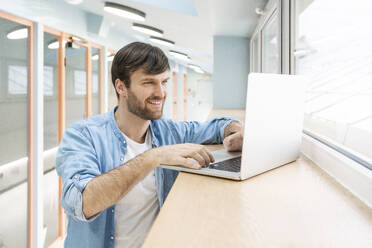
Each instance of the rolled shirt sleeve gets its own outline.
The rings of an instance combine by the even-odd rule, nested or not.
[[[226,117],[221,117],[217,118],[214,118],[206,122],[199,122],[195,121],[187,122],[188,121],[182,122],[175,122],[175,129],[179,133],[184,135],[184,143],[210,144],[221,144],[223,141],[225,128],[232,122],[240,122],[237,120],[232,118]]]
[[[98,160],[93,144],[86,134],[81,130],[69,127],[64,134],[58,149],[56,160],[56,168],[58,175],[62,177],[63,186],[61,199],[61,203],[67,214],[72,216],[78,220],[83,221],[93,221],[98,215],[91,218],[87,219],[83,213],[82,206],[82,193],[89,181],[95,177],[101,174]]]

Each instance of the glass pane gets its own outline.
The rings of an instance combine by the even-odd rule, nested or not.
[[[0,18],[0,114],[1,118],[0,125],[0,230],[0,247],[26,247],[27,239],[27,188],[28,124],[28,50],[28,28],[22,25]],[[12,31],[23,29],[23,36],[13,37]]]
[[[337,5],[331,0],[296,1],[296,25],[295,66],[297,74],[308,75],[312,79],[308,86],[307,93],[305,123],[305,128],[329,138],[367,157],[372,158],[372,109],[372,51],[370,47],[372,36],[370,29],[372,5],[371,1],[358,0],[354,1],[337,1]],[[345,13],[349,14],[345,20]]]
[[[99,51],[101,51],[97,48],[92,48],[92,77],[91,75],[92,81],[92,115],[95,115],[100,113],[100,108],[99,89],[99,60]]]
[[[265,25],[262,30],[262,41],[263,39],[262,48],[262,72],[269,73],[280,73],[280,69],[279,38],[279,29],[278,16],[278,12],[276,9]]]
[[[118,103],[118,98],[117,100],[116,92],[114,86],[112,82],[112,77],[111,73],[112,61],[113,57],[108,57],[107,68],[107,82],[108,102],[108,109],[110,110],[114,108]]]
[[[48,33],[44,33],[44,97],[44,150],[48,150],[57,146],[57,114],[58,110],[57,99],[58,96],[57,91],[57,55],[58,49],[51,49],[47,47],[51,47],[50,44],[57,41],[57,36]]]
[[[86,116],[85,106],[86,94],[86,47],[80,47],[78,48],[66,48],[66,127],[77,121],[85,118]]]
[[[253,43],[253,72],[260,72],[259,63],[259,50],[258,33],[254,38],[252,45]]]
[[[49,45],[59,41],[57,41],[57,36],[48,33],[44,33],[44,112],[44,152],[43,156],[44,168],[43,188],[44,208],[44,227],[46,227],[46,237],[45,244],[48,245],[52,243],[57,237],[58,233],[58,194],[59,190],[58,177],[55,170],[55,161],[57,141],[58,121],[57,117],[58,113],[58,106],[57,77],[58,73],[57,60],[58,46],[53,46]]]

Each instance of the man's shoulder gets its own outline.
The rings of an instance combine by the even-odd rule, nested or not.
[[[80,120],[71,124],[67,129],[68,130],[74,130],[78,132],[82,133],[86,130],[95,130],[99,131],[104,129],[101,129],[105,127],[110,123],[110,112],[108,112],[101,114],[92,116],[85,119]]]
[[[162,117],[162,118],[155,120],[153,120],[151,125],[156,129],[162,130],[169,130],[171,128],[176,126],[177,124],[177,122],[172,120],[172,119]]]

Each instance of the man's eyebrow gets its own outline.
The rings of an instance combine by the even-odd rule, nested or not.
[[[155,79],[153,78],[145,78],[141,79],[141,81],[152,81]],[[165,79],[161,81],[166,81],[170,79],[170,77],[165,78],[167,79]]]
[[[145,78],[141,79],[141,81],[153,81],[155,79],[151,78]]]

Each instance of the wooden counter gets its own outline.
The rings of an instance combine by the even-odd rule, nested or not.
[[[313,163],[304,156],[295,162],[241,182],[185,173],[180,173],[143,246],[147,248],[186,247],[222,247],[226,248],[245,247],[367,247],[372,248],[372,210],[365,205]]]

